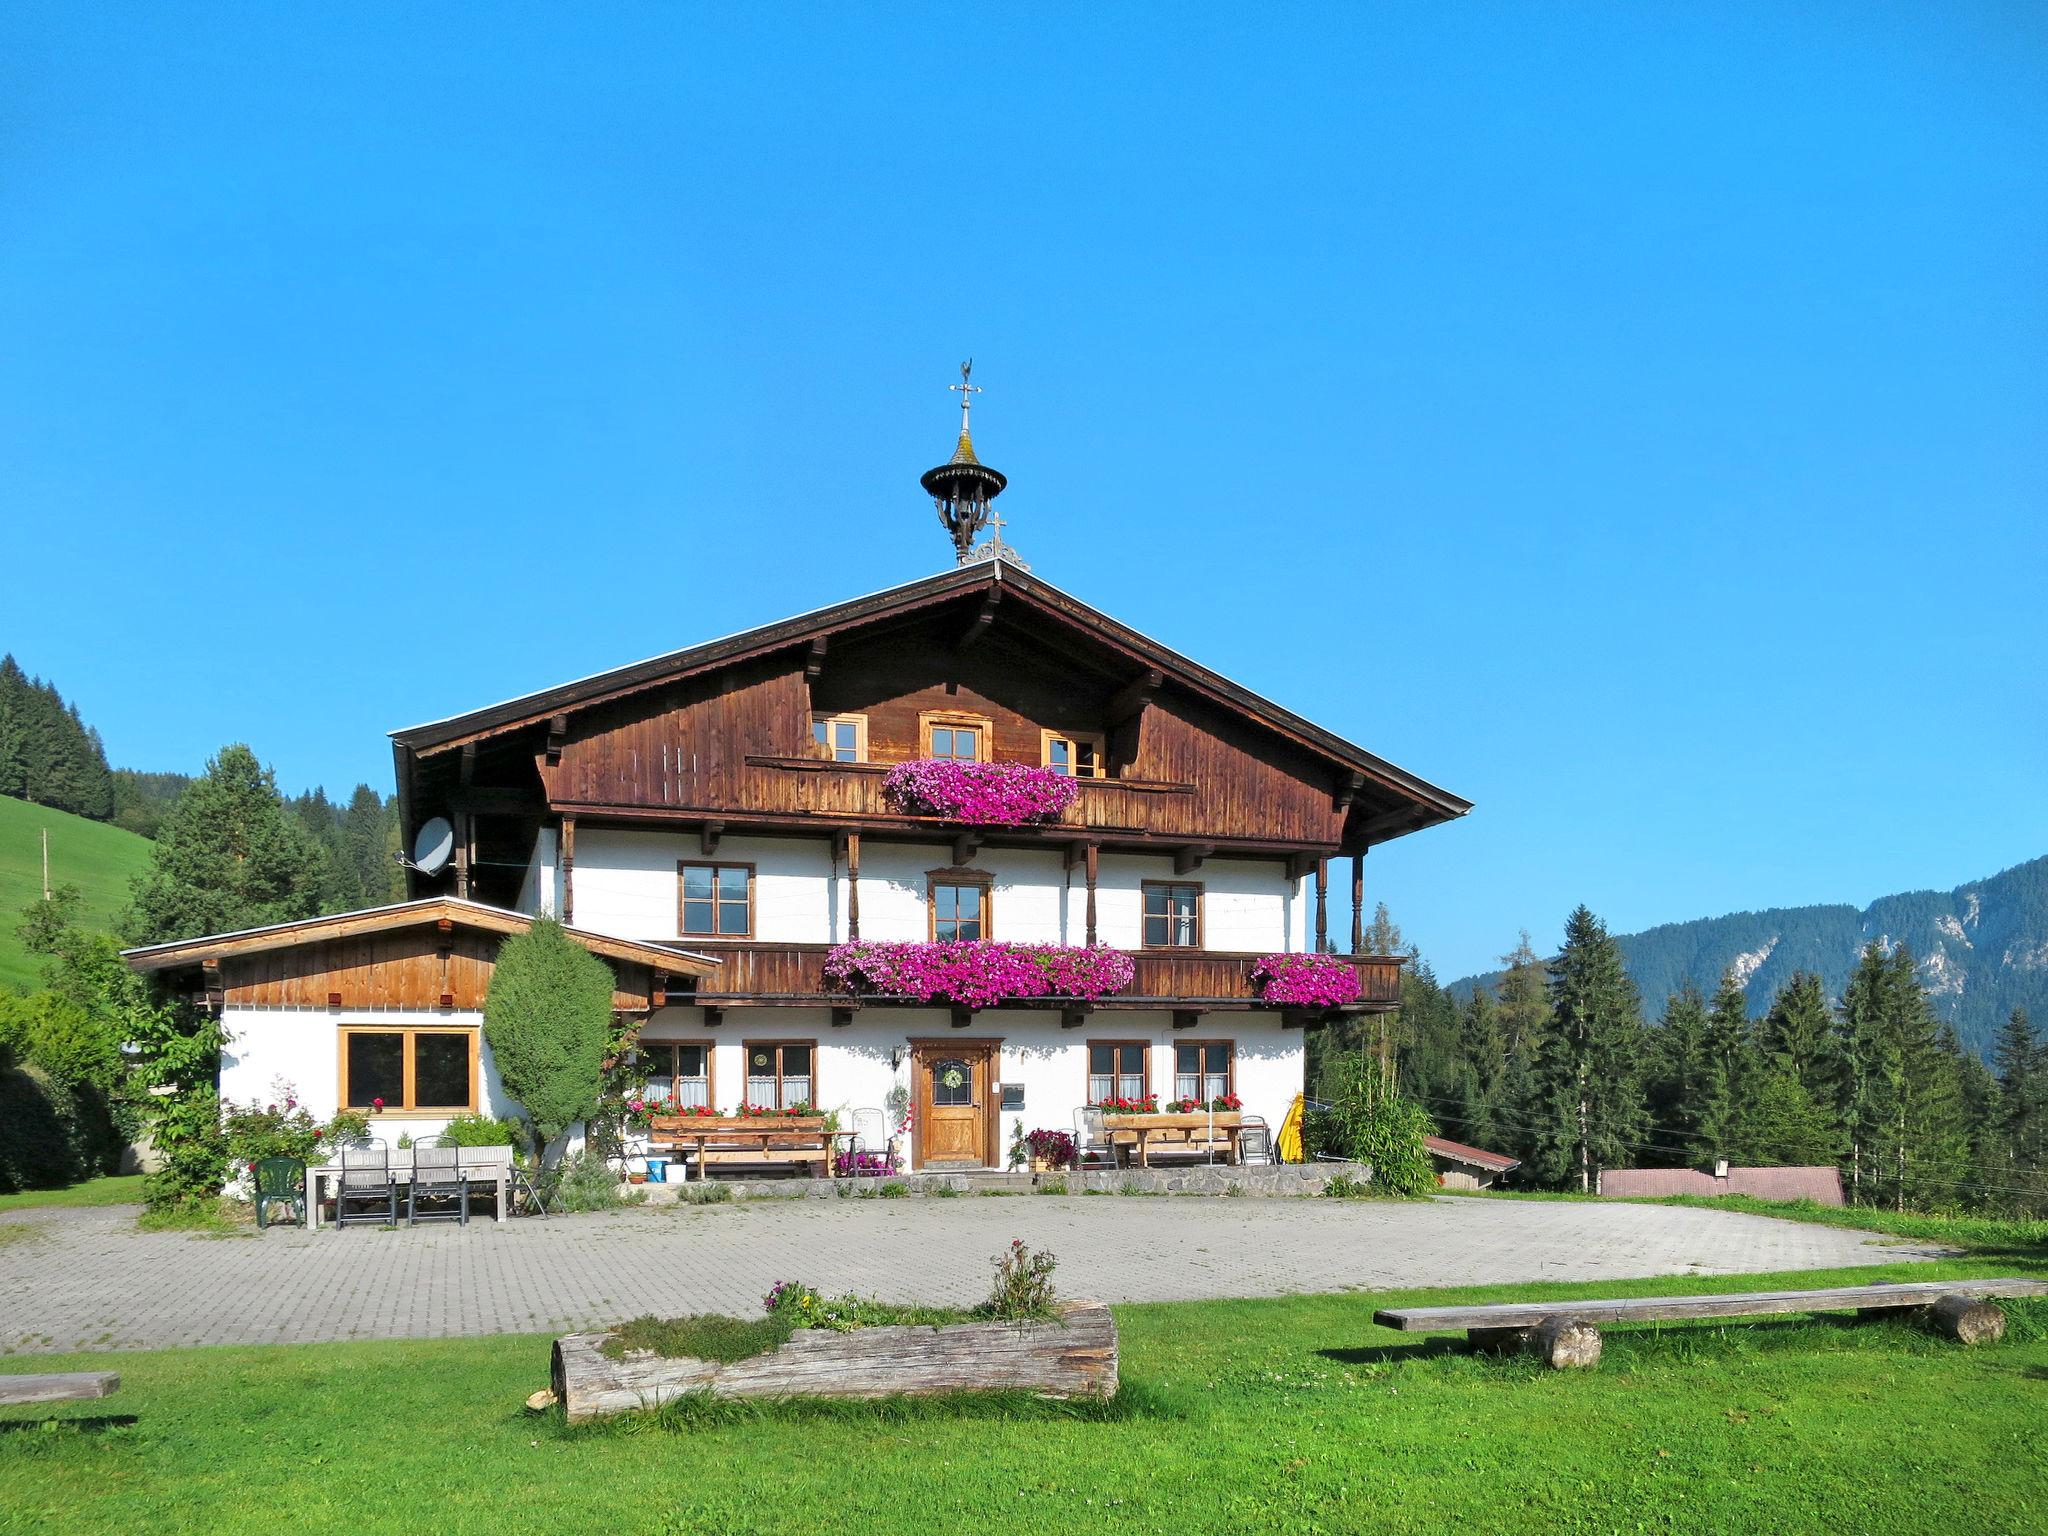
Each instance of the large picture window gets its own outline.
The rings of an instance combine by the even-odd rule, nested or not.
[[[1201,887],[1199,883],[1145,881],[1143,885],[1144,916],[1143,943],[1146,948],[1180,947],[1201,948]]]
[[[1090,1044],[1087,1101],[1092,1104],[1115,1098],[1143,1099],[1148,1091],[1147,1045],[1143,1042],[1095,1041]]]
[[[647,1067],[647,1098],[679,1109],[715,1106],[711,1073],[712,1051],[709,1042],[642,1042],[638,1049]]]
[[[679,934],[687,936],[741,938],[753,935],[753,891],[754,869],[751,864],[719,864],[683,862],[679,864]]]
[[[747,1080],[746,1102],[750,1105],[783,1110],[816,1104],[815,1059],[815,1041],[755,1041],[745,1045]]]
[[[476,1030],[440,1028],[382,1029],[349,1027],[340,1031],[340,1076],[344,1108],[460,1113],[476,1109],[478,1034]]]
[[[1179,1099],[1196,1099],[1208,1104],[1232,1093],[1233,1046],[1229,1041],[1177,1041],[1175,1045],[1175,1079],[1174,1098]]]

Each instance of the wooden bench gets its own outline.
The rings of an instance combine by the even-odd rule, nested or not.
[[[1377,1324],[1401,1331],[1464,1331],[1473,1349],[1521,1350],[1538,1355],[1554,1368],[1591,1367],[1601,1355],[1599,1324],[1853,1311],[1868,1316],[1919,1316],[1936,1329],[1964,1343],[1994,1342],[2004,1335],[2004,1319],[1994,1299],[2048,1295],[2048,1282],[2016,1278],[1878,1284],[1828,1289],[1628,1299],[1380,1309],[1372,1317]]]
[[[826,1129],[824,1117],[660,1116],[650,1121],[652,1147],[675,1156],[694,1155],[698,1180],[706,1178],[709,1164],[786,1164],[812,1167],[818,1177],[834,1176],[834,1138]]]
[[[0,1405],[7,1405],[104,1398],[118,1390],[120,1379],[117,1372],[84,1372],[23,1375],[0,1375]]]

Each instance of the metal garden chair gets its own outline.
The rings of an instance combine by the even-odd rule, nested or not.
[[[1262,1163],[1269,1164],[1274,1163],[1273,1143],[1270,1127],[1262,1116],[1246,1115],[1241,1118],[1238,1142],[1240,1164]]]
[[[397,1185],[390,1168],[388,1146],[379,1139],[342,1147],[340,1181],[335,1194],[335,1223],[338,1228],[351,1223],[362,1224],[396,1225],[398,1212]],[[366,1208],[357,1213],[351,1214],[352,1205]]]
[[[1104,1112],[1095,1106],[1076,1109],[1074,1114],[1076,1171],[1087,1168],[1093,1158],[1099,1166],[1114,1169],[1120,1166],[1114,1145],[1108,1133]]]
[[[306,1217],[307,1170],[304,1161],[287,1158],[268,1158],[258,1161],[255,1167],[255,1214],[259,1231],[267,1227],[267,1209],[273,1205],[282,1204],[292,1212],[295,1224],[304,1224]]]
[[[442,1135],[416,1141],[413,1151],[413,1174],[407,1193],[407,1220],[409,1225],[424,1220],[453,1219],[466,1226],[469,1218],[470,1193],[468,1180],[460,1165],[460,1146],[450,1137]],[[449,1202],[451,1208],[421,1216],[420,1207],[422,1200]]]

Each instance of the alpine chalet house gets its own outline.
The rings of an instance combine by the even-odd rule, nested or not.
[[[1017,1129],[1073,1127],[1077,1107],[1114,1100],[1242,1107],[1277,1128],[1303,1086],[1304,1031],[1347,1013],[1391,1010],[1398,1000],[1399,959],[1363,954],[1364,858],[1372,846],[1465,814],[1470,805],[1124,626],[1030,573],[989,525],[1006,478],[978,461],[968,432],[965,374],[957,451],[921,478],[953,540],[958,564],[940,575],[393,734],[405,840],[440,818],[453,830],[453,854],[435,873],[412,872],[414,903],[359,917],[412,937],[412,953],[549,913],[616,966],[620,1007],[637,1015],[650,1096],[685,1106],[888,1110],[912,1169],[1000,1166]],[[157,947],[131,959],[159,970],[211,961],[230,1032],[274,1043],[236,1056],[222,1092],[246,1099],[289,1075],[317,1114],[386,1086],[386,1112],[430,1116],[497,1104],[473,986],[461,1002],[429,983],[424,1013],[379,1015],[377,1001],[327,979],[348,941],[304,923],[252,936]],[[430,1090],[429,1038],[447,1086]],[[272,945],[239,961],[235,942]]]

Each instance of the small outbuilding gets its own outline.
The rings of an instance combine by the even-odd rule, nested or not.
[[[1426,1136],[1423,1141],[1435,1165],[1442,1187],[1457,1189],[1484,1189],[1493,1187],[1508,1173],[1520,1165],[1520,1160],[1435,1136]]]

